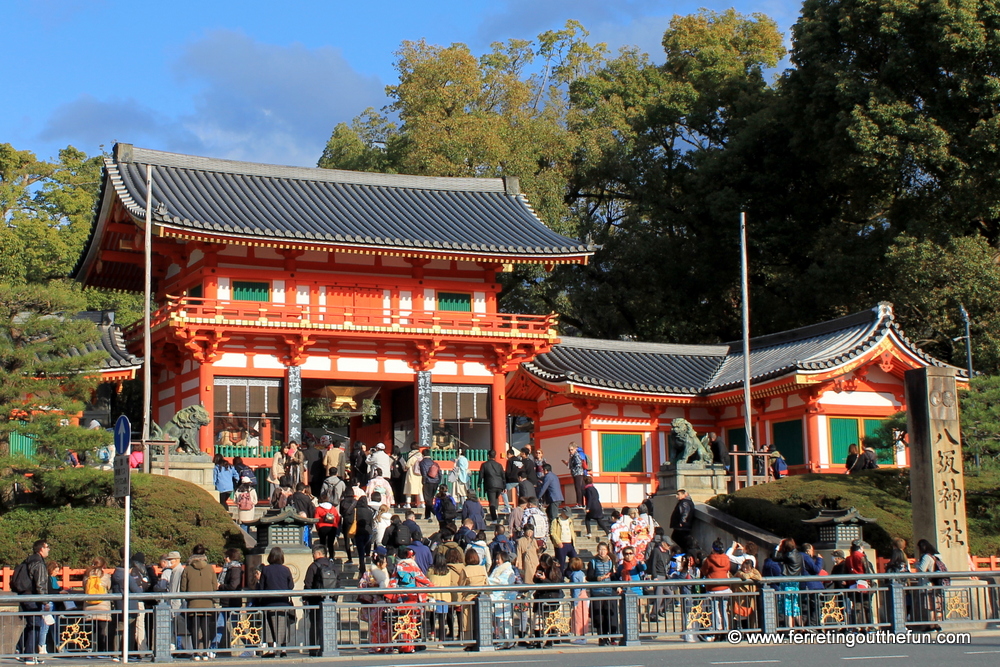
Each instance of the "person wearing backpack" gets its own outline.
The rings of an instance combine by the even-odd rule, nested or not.
[[[256,490],[250,477],[241,477],[240,484],[236,489],[235,502],[238,514],[238,520],[242,528],[246,531],[246,525],[252,523],[256,520],[256,509],[258,501]]]
[[[585,480],[587,473],[585,462],[585,454],[582,454],[582,449],[577,447],[576,443],[569,444],[569,458],[562,462],[568,466],[569,470],[574,482],[574,486],[576,494],[576,508],[583,508],[583,501],[585,484]]]
[[[446,486],[442,484],[438,490],[437,496],[433,498],[433,511],[440,524],[451,523],[457,518],[459,512],[457,504],[454,498],[449,494]]]
[[[86,618],[90,619],[93,623],[94,633],[92,640],[93,649],[97,652],[106,652],[111,650],[109,627],[111,619],[111,603],[109,599],[88,601],[82,603],[82,608],[87,614]],[[108,562],[102,557],[98,556],[92,560],[90,568],[85,570],[83,580],[83,592],[88,595],[104,595],[109,592],[111,584],[111,577],[105,570]]]
[[[936,624],[942,619],[944,604],[944,592],[940,587],[951,585],[950,578],[922,578],[917,580],[920,586],[928,588],[920,591],[917,600],[921,601],[915,605],[915,619],[930,623],[922,628],[926,631],[940,631],[940,625]],[[914,569],[919,572],[948,572],[947,567],[941,559],[938,550],[929,540],[921,539],[917,542],[916,548],[920,556]],[[936,591],[932,587],[938,587]]]
[[[45,559],[51,550],[46,540],[36,540],[32,546],[32,552],[15,570],[11,583],[12,590],[19,595],[45,595],[48,590],[48,575]],[[40,664],[44,662],[36,657],[39,647],[40,625],[43,621],[39,614],[24,615],[24,627],[16,648],[17,653],[27,656],[24,660],[24,664]],[[20,602],[19,606],[20,612],[39,612],[42,608],[41,603],[33,602]]]
[[[482,464],[480,471],[480,478],[487,496],[491,521],[495,523],[498,519],[499,498],[503,498],[506,512],[509,513],[510,509],[505,493],[505,475],[503,467],[496,460],[496,452],[492,449],[487,452],[487,461]]]
[[[442,475],[440,465],[431,458],[429,450],[425,448],[422,453],[423,458],[420,460],[419,467],[422,478],[422,491],[424,502],[424,519],[430,519],[433,515],[435,499],[435,494],[442,481]]]
[[[329,557],[326,547],[317,545],[312,548],[313,561],[308,567],[304,575],[303,590],[329,590],[338,588],[338,576],[333,562]],[[309,640],[312,645],[322,645],[323,639],[320,606],[325,598],[336,599],[336,596],[303,596],[302,603],[308,607],[316,607],[307,611],[307,616],[309,620]],[[316,656],[321,655],[321,649],[312,649],[309,655]]]

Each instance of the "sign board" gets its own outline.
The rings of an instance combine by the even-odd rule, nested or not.
[[[130,496],[130,473],[131,471],[129,463],[130,456],[127,454],[120,454],[115,456],[113,465],[114,473],[114,498],[120,498]]]
[[[131,425],[129,420],[125,415],[121,415],[116,421],[114,429],[114,443],[117,455],[128,455],[131,442]]]

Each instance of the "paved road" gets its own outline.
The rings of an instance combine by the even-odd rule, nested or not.
[[[431,649],[411,655],[373,655],[348,653],[339,658],[327,659],[292,657],[286,659],[254,660],[258,664],[282,667],[293,664],[320,667],[336,667],[346,665],[353,667],[475,667],[479,666],[520,667],[647,667],[764,666],[813,667],[836,666],[843,667],[932,665],[936,667],[995,667],[1000,661],[1000,632],[974,634],[970,645],[866,645],[849,648],[845,646],[735,646],[727,644],[688,644],[674,643],[625,648],[586,646],[561,646],[540,650],[520,649],[481,654]],[[79,661],[57,658],[45,661],[51,665],[96,667],[105,661]],[[238,660],[220,659],[212,662],[218,665],[246,663],[246,659]],[[17,664],[5,659],[0,664]]]
[[[447,652],[432,650],[410,655],[372,656],[349,656],[332,660],[318,660],[310,664],[334,667],[348,663],[354,667],[397,665],[401,667],[470,667],[494,665],[502,667],[655,667],[756,666],[822,667],[828,665],[851,667],[870,665],[881,667],[924,665],[959,667],[995,667],[1000,661],[1000,634],[973,636],[972,644],[951,646],[873,645],[856,646],[853,650],[843,646],[740,646],[705,644],[690,645],[676,644],[630,648],[599,648],[595,646],[563,646],[540,650],[512,650],[487,654]],[[274,661],[275,667],[286,661]]]

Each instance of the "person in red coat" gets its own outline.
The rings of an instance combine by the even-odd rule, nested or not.
[[[704,559],[701,568],[702,578],[713,579],[726,579],[730,577],[730,562],[725,553],[726,546],[721,539],[716,539],[713,544],[713,553]],[[730,590],[729,585],[707,585],[706,590],[713,595],[712,601],[713,609],[713,623],[715,630],[722,632],[728,631],[728,618],[727,603]]]

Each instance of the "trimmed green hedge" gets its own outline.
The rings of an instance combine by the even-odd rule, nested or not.
[[[909,496],[909,470],[879,469],[853,475],[819,474],[797,475],[774,482],[742,489],[735,494],[717,496],[708,503],[731,515],[782,537],[793,537],[798,543],[818,541],[817,530],[801,520],[815,517],[821,508],[840,509],[856,507],[864,517],[876,519],[877,523],[864,526],[864,537],[883,556],[888,557],[891,551],[890,539],[898,536],[907,540],[910,549],[923,535],[913,535],[911,507]],[[974,494],[967,499],[971,553],[980,557],[1000,553],[1000,524],[993,512],[986,511],[990,504],[978,502]],[[976,472],[967,475],[968,490],[996,487],[999,475]]]
[[[50,558],[67,567],[85,567],[94,556],[104,556],[112,565],[119,562],[119,553],[124,541],[124,510],[121,502],[112,498],[113,472],[86,468],[38,471],[32,496],[37,504],[18,507],[0,517],[0,563],[13,567],[28,554],[33,541],[40,538],[48,540],[52,548]],[[132,473],[132,551],[145,553],[150,564],[166,551],[177,550],[187,557],[195,544],[202,543],[208,548],[210,561],[221,562],[223,551],[230,546],[244,547],[241,532],[218,502],[201,488],[185,481],[162,476]]]

